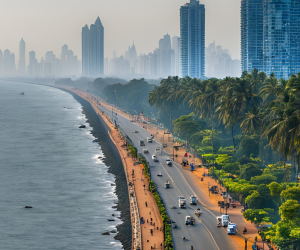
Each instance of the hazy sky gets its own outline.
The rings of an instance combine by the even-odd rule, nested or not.
[[[9,49],[15,53],[17,60],[19,51],[19,42],[22,36],[26,43],[26,58],[28,62],[28,51],[36,50],[37,59],[45,55],[45,51],[53,51],[59,58],[62,45],[67,44],[81,59],[81,30],[84,25],[94,23],[99,14],[105,29],[105,56],[112,57],[112,52],[115,48],[118,56],[123,53],[134,40],[138,53],[148,53],[158,47],[158,42],[167,32],[172,36],[180,34],[179,13],[180,6],[184,4],[190,0],[0,0],[0,47],[2,51]],[[240,58],[240,0],[201,0],[200,2],[206,6],[206,45],[214,41],[230,51],[233,58]]]

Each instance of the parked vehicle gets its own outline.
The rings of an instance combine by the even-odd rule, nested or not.
[[[180,196],[179,199],[179,208],[185,209],[186,207],[186,199],[182,196]]]
[[[144,140],[140,140],[139,143],[140,146],[145,146],[145,144]]]
[[[196,205],[197,203],[197,197],[193,194],[191,194],[190,197],[190,205]]]
[[[236,224],[232,223],[229,223],[227,229],[227,231],[228,235],[232,235],[236,234]]]
[[[186,216],[185,221],[185,225],[194,225],[195,223],[195,219],[191,216]]]

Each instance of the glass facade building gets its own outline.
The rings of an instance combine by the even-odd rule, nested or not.
[[[288,79],[291,74],[297,74],[300,70],[300,0],[242,0],[241,5],[241,48],[242,70],[250,72],[256,67],[260,71],[265,71],[269,75],[273,72],[277,78],[281,78]]]
[[[264,44],[263,48],[264,52],[264,70],[267,74],[274,73],[277,78],[281,78],[288,79],[291,74],[299,73],[300,69],[300,0],[264,0]]]
[[[246,71],[251,72],[256,67],[259,71],[263,71],[263,0],[242,0],[241,3],[241,57],[242,71]]]
[[[180,44],[181,50],[181,63],[182,75],[183,77],[188,76],[192,78],[203,78],[205,73],[205,7],[196,0],[191,0],[190,2],[180,8],[180,30],[181,40]]]

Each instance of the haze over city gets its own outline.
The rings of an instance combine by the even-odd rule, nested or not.
[[[86,24],[94,23],[98,14],[105,28],[105,57],[112,58],[113,49],[117,51],[117,57],[124,53],[131,44],[135,42],[137,53],[147,54],[158,47],[158,41],[166,34],[180,36],[180,18],[179,13],[180,7],[190,1],[186,0],[73,0],[47,0],[43,1],[37,0],[3,0],[0,12],[1,20],[5,20],[0,23],[0,50],[10,49],[15,55],[18,62],[19,41],[23,37],[26,43],[26,62],[29,62],[28,52],[34,50],[38,59],[45,56],[46,51],[53,51],[55,55],[60,55],[63,44],[67,44],[81,61],[81,28]],[[205,4],[206,14],[206,46],[215,41],[217,45],[229,50],[234,60],[240,58],[240,0],[201,0],[201,4]]]
[[[0,108],[0,198],[0,248],[10,250],[54,249],[77,250],[153,250],[300,250],[300,0],[0,0]]]

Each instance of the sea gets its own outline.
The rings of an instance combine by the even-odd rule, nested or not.
[[[109,167],[104,163],[106,158],[97,140],[91,132],[93,130],[84,114],[82,105],[75,100],[73,96],[66,92],[52,87],[0,80],[0,249],[11,250],[52,250],[78,250],[123,249],[122,243],[115,239],[117,232],[117,226],[123,223],[120,216],[121,212],[114,206],[119,202],[115,190],[115,175],[109,172]],[[81,124],[87,125],[85,129],[78,129]],[[111,235],[101,235],[109,230]],[[33,206],[27,210],[25,206]]]

